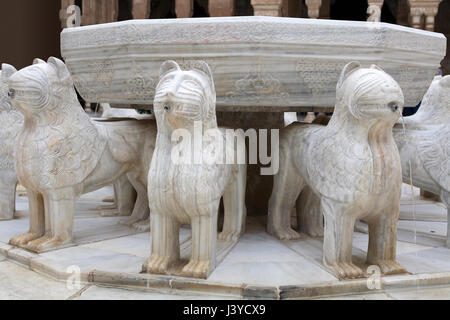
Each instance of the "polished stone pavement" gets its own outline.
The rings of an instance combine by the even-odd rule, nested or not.
[[[139,233],[128,227],[118,224],[120,217],[100,217],[95,208],[103,203],[99,200],[112,193],[109,187],[84,196],[77,204],[75,223],[75,246],[36,255],[7,245],[9,238],[28,229],[27,198],[18,197],[18,214],[16,220],[0,222],[0,299],[207,299],[246,298],[232,291],[222,289],[228,287],[253,286],[260,288],[280,288],[284,286],[311,287],[317,286],[323,288],[319,295],[312,294],[308,298],[333,299],[450,299],[450,249],[444,247],[446,228],[446,211],[442,203],[431,201],[418,197],[418,190],[414,188],[415,200],[411,196],[411,189],[405,185],[402,199],[397,248],[398,260],[408,271],[410,275],[383,277],[384,288],[375,292],[368,290],[362,293],[345,290],[339,293],[329,288],[353,283],[340,281],[322,266],[322,239],[306,237],[296,241],[281,241],[264,232],[264,220],[249,217],[246,233],[205,282],[215,284],[221,289],[189,290],[189,284],[184,284],[185,290],[137,287],[108,287],[103,284],[88,281],[89,275],[98,271],[114,274],[124,274],[127,279],[139,274],[142,264],[149,255],[151,242],[149,233]],[[353,259],[363,264],[369,240],[362,222],[354,235]],[[80,269],[82,281],[81,287],[68,289],[65,279],[73,266]],[[181,230],[180,239],[189,242],[190,230],[186,228]],[[298,299],[304,296],[285,296]]]

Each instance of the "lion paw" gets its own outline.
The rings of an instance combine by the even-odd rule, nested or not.
[[[227,230],[226,231],[222,231],[222,232],[218,234],[217,239],[220,241],[234,241],[238,240],[240,236],[240,232],[239,232]]]
[[[395,260],[380,260],[375,263],[376,266],[377,264],[380,268],[382,274],[387,275],[394,274],[407,273],[407,270]]]
[[[133,223],[132,227],[141,232],[146,232],[150,231],[150,218]]]
[[[204,278],[206,279],[209,273],[210,269],[210,262],[208,261],[201,261],[191,260],[189,263],[184,266],[181,272],[182,276],[200,278]]]
[[[144,264],[142,268],[142,272],[144,273],[161,274],[165,274],[172,263],[173,259],[170,257],[154,255],[151,255],[151,256]]]
[[[130,226],[130,227],[134,224],[140,221],[138,218],[135,218],[130,217],[122,219],[118,222],[118,223],[122,225]]]
[[[282,229],[280,228],[277,228],[267,231],[274,236],[281,240],[297,240],[302,238],[302,236],[297,232],[291,228]]]
[[[363,270],[352,263],[343,262],[339,262],[331,265],[326,265],[327,268],[331,269],[331,270],[339,280],[348,279],[364,278],[364,272]]]
[[[42,234],[38,233],[31,232],[27,232],[27,233],[22,234],[14,237],[10,239],[9,243],[12,245],[17,246],[23,246],[27,244],[29,242],[38,238],[42,236]]]
[[[37,239],[29,242],[25,247],[27,249],[35,252],[39,252],[46,251],[60,247],[62,245],[68,241],[63,241],[59,238],[57,237],[48,236],[44,236],[42,237]]]

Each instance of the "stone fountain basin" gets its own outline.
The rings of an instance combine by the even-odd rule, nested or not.
[[[446,38],[442,34],[382,23],[251,16],[253,17],[240,17],[134,20],[64,29],[61,35],[61,52],[73,77],[76,88],[87,102],[106,102],[116,104],[136,104],[143,108],[151,108],[160,65],[167,59],[176,60],[182,68],[190,68],[197,58],[206,61],[212,69],[216,86],[218,110],[279,111],[294,111],[300,107],[333,107],[335,102],[335,87],[340,73],[344,65],[353,60],[360,61],[363,66],[377,64],[397,80],[404,92],[406,106],[415,106],[421,100],[446,52]]]

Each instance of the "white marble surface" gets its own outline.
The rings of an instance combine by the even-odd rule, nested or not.
[[[207,300],[214,300],[235,299],[237,298],[223,295],[202,294],[196,293],[186,294],[182,294],[172,291],[167,292],[167,291],[148,290],[144,291],[127,289],[96,286],[91,286],[80,295],[73,300],[194,300],[198,299]]]
[[[0,298],[9,299],[66,299],[73,296],[78,299],[178,299],[174,291],[161,290],[152,292],[146,292],[90,286],[78,297],[75,291],[67,291],[64,283],[54,281],[32,271],[42,264],[64,276],[69,266],[76,265],[80,267],[84,276],[94,270],[118,273],[138,274],[144,261],[148,256],[150,241],[150,233],[143,233],[105,239],[99,239],[81,245],[40,254],[27,253],[20,249],[10,249],[1,238],[0,241],[2,250],[9,250],[9,256],[25,256],[27,260],[20,266],[0,256]],[[335,284],[339,281],[322,266],[322,239],[306,237],[295,241],[280,241],[265,232],[263,218],[248,217],[247,230],[239,242],[209,277],[208,282],[230,285],[239,285],[243,284],[265,286],[298,285],[317,285],[325,283]],[[433,274],[450,271],[450,249],[442,247],[410,242],[399,239],[397,243],[397,254],[399,262],[412,274]],[[440,299],[449,299],[447,288],[418,288],[413,287],[405,291],[391,292],[381,292],[346,296],[345,299],[395,299],[436,297]],[[88,220],[91,225],[90,232],[96,233],[96,226],[102,226],[106,218],[99,217],[94,209],[99,202],[98,198],[111,193],[111,189],[104,189],[95,194],[87,194],[80,202],[86,206],[85,215],[90,214],[91,218],[75,218],[75,226],[81,220]],[[367,246],[367,234],[355,232],[353,242],[353,258],[356,263],[364,263]],[[26,228],[27,219],[17,219],[0,223],[0,235],[11,228],[11,221],[16,224],[16,229]],[[190,230],[184,227],[181,231],[180,240],[189,242]],[[197,293],[183,292],[182,299],[205,298]],[[26,207],[25,199],[17,201]],[[430,208],[438,204],[429,201]],[[212,293],[210,298],[217,298]],[[443,225],[447,222],[436,222]],[[326,297],[332,299],[337,297]]]
[[[76,288],[71,290],[66,287],[66,283],[54,281],[43,275],[41,275],[14,263],[7,261],[0,261],[0,300],[22,300],[37,299],[42,300],[67,299],[78,291]]]
[[[366,22],[251,16],[178,19],[156,19],[134,20],[64,29],[61,35],[61,52],[68,66],[78,90],[86,101],[119,103],[152,104],[160,65],[165,60],[172,59],[184,66],[189,66],[193,60],[203,60],[211,66],[216,84],[218,107],[245,108],[264,106],[283,107],[308,106],[322,107],[334,105],[335,85],[342,67],[351,60],[361,60],[365,66],[375,63],[384,69],[396,79],[404,90],[407,106],[414,106],[419,102],[445,54],[445,37],[441,34],[384,23],[375,24]]]

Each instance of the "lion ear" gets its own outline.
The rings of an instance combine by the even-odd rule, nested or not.
[[[359,62],[353,61],[344,66],[344,67],[342,71],[337,84],[337,88],[340,88],[345,80],[349,77],[349,75],[353,73],[355,71],[361,68],[361,66]]]
[[[440,81],[441,86],[445,87],[450,88],[450,75],[447,75],[443,77],[442,78]]]
[[[208,64],[204,61],[203,61],[199,60],[201,61],[196,61],[196,63],[194,63],[192,69],[205,73],[209,78],[211,81],[213,78],[213,76],[210,68]]]
[[[168,73],[171,72],[178,70],[181,70],[179,66],[175,61],[171,60],[166,60],[161,66],[159,72],[159,77],[160,79]]]
[[[13,66],[9,64],[5,63],[4,62],[1,66],[1,74],[2,80],[6,80],[7,79],[15,73],[17,72],[16,68]]]
[[[60,81],[61,81],[67,84],[67,85],[71,85],[72,83],[72,79],[69,71],[66,66],[64,62],[57,58],[53,57],[49,57],[47,61],[48,64],[52,66],[55,70]]]
[[[374,64],[373,64],[369,67],[372,69],[374,69],[385,72],[383,69],[378,66]]]
[[[45,63],[45,61],[41,59],[37,58],[36,57],[33,61],[33,64]]]

